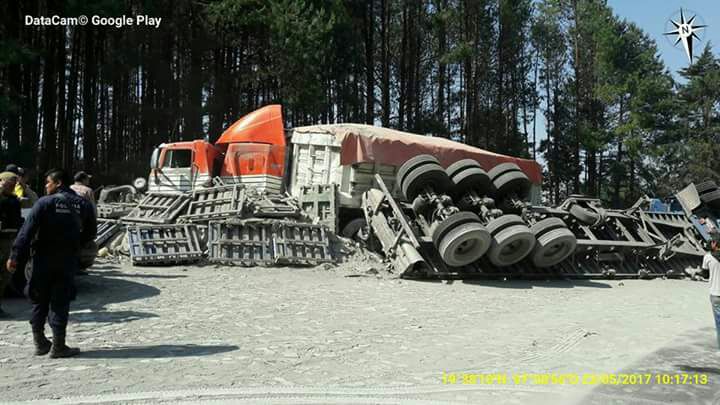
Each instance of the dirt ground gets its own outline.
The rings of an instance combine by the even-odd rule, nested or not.
[[[310,268],[250,268],[215,266],[133,267],[125,263],[106,261],[96,264],[87,276],[78,277],[79,298],[72,304],[69,343],[84,350],[78,358],[57,360],[33,356],[28,304],[23,299],[10,299],[5,306],[16,318],[0,321],[0,402],[56,399],[56,403],[137,402],[268,403],[660,403],[720,403],[720,365],[706,283],[682,280],[543,281],[481,281],[425,282],[398,279],[368,258],[338,267],[327,265]],[[547,384],[535,379],[553,375],[584,379],[619,373],[650,375],[649,383],[616,385],[555,380]],[[495,374],[497,380],[462,384],[463,376]],[[523,375],[530,380],[513,381]],[[673,382],[661,381],[668,374]]]

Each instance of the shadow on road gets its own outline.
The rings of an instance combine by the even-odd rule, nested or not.
[[[615,374],[638,374],[650,377],[647,384],[599,385],[586,397],[580,402],[584,404],[603,404],[620,401],[624,403],[666,403],[703,404],[720,403],[720,393],[717,388],[720,383],[720,357],[714,328],[705,328],[683,334],[670,344],[645,357],[625,369],[615,372]]]
[[[72,313],[71,318],[73,322],[87,322],[110,323],[123,323],[140,319],[157,318],[158,315],[151,313],[135,311],[94,311],[90,312]]]
[[[89,271],[88,274],[109,277],[137,278],[149,278],[168,279],[185,278],[189,276],[185,275],[179,275],[157,274],[130,274],[115,270],[109,271]]]
[[[81,352],[80,357],[87,358],[105,359],[156,358],[165,358],[199,356],[204,356],[233,351],[240,349],[234,345],[219,345],[215,346],[209,345],[189,345],[156,345],[150,346],[120,347],[109,349],[90,350]]]
[[[107,304],[121,303],[155,296],[160,294],[160,290],[155,287],[141,283],[120,278],[108,278],[101,274],[89,274],[75,279],[77,290],[77,299],[71,303],[71,311],[78,311],[89,310],[102,312]],[[29,317],[30,309],[30,303],[23,297],[16,297],[2,301],[5,308],[16,320]],[[77,316],[90,315],[81,313],[71,315],[71,320],[75,320]],[[111,312],[105,312],[106,316],[111,317]],[[152,314],[145,314],[145,316],[152,316]]]
[[[509,280],[505,281],[499,280],[490,280],[468,279],[462,281],[463,284],[483,286],[498,288],[518,289],[549,288],[562,289],[579,287],[602,288],[613,288],[610,284],[603,282],[599,282],[588,280]]]

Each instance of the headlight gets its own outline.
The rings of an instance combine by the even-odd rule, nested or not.
[[[133,186],[139,191],[143,190],[145,189],[147,185],[147,181],[145,178],[141,177],[137,178],[133,181]]]

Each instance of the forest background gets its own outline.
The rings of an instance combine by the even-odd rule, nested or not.
[[[707,41],[692,63],[674,78],[661,60],[655,40],[635,24],[618,17],[604,0],[161,0],[29,1],[9,0],[0,4],[0,164],[11,162],[33,169],[36,183],[44,171],[55,166],[97,174],[94,183],[123,183],[148,174],[150,151],[162,142],[208,138],[213,142],[227,126],[246,113],[269,103],[281,103],[288,127],[317,123],[353,122],[368,123],[426,135],[445,137],[500,153],[536,159],[544,164],[544,187],[549,204],[576,192],[600,197],[613,207],[626,206],[643,194],[666,195],[692,181],[719,179],[720,63]],[[162,17],[161,27],[25,26],[24,16],[141,16]]]

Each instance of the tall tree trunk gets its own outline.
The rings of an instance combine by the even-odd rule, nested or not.
[[[66,33],[66,27],[60,27],[56,33],[56,66],[58,66],[58,86],[57,109],[55,116],[57,120],[58,141],[59,143],[57,150],[53,152],[56,156],[56,160],[60,166],[68,170],[72,170],[72,161],[65,161],[66,149],[72,149],[69,133],[67,126],[66,105],[66,49],[65,45]]]
[[[21,105],[21,72],[19,63],[10,63],[7,69],[7,95],[13,109],[9,112],[7,120],[6,129],[3,134],[7,142],[9,156],[18,155],[20,142],[20,115],[22,114]],[[21,41],[21,30],[20,25],[21,17],[19,7],[19,2],[11,1],[7,3],[9,8],[5,23],[7,27],[8,39],[19,44]],[[24,165],[28,163],[24,161],[19,163]]]
[[[57,101],[57,72],[58,68],[56,54],[57,38],[56,31],[62,29],[62,27],[53,27],[46,30],[45,34],[45,50],[42,81],[43,85],[42,92],[42,148],[41,169],[43,173],[56,165],[56,148],[57,134],[55,124]]]
[[[375,0],[369,0],[367,3],[367,9],[365,13],[365,22],[364,26],[365,32],[365,59],[366,81],[366,101],[365,122],[368,124],[374,124],[374,110],[375,98],[374,94],[375,86],[375,77],[374,73],[375,65],[374,58],[375,46],[374,42],[375,20],[375,15],[374,6]]]
[[[86,28],[85,43],[85,72],[83,84],[83,163],[86,170],[93,171],[95,167],[97,148],[97,118],[96,114],[97,106],[97,100],[96,93],[97,87],[98,59],[97,51],[100,47],[98,44],[101,33],[90,28]]]
[[[447,49],[447,24],[446,17],[443,15],[439,22],[438,30],[437,34],[438,50],[436,57],[438,61],[437,92],[437,102],[436,119],[443,127],[445,132],[448,127],[449,129],[449,124],[445,120],[445,110],[446,106],[445,101],[446,95],[445,91],[447,71],[447,65],[444,60]],[[439,11],[443,13],[447,12],[448,6],[447,0],[442,0],[439,4]],[[441,135],[447,136],[447,131]]]

